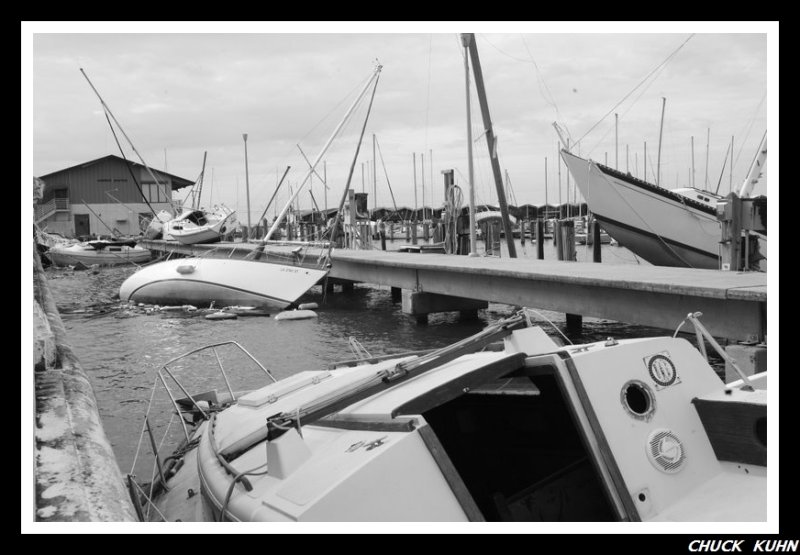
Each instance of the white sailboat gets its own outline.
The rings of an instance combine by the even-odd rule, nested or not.
[[[175,218],[165,224],[163,233],[175,240],[187,245],[196,244],[205,244],[219,242],[225,234],[234,230],[237,220],[235,212],[223,205],[215,205],[212,210],[198,209],[191,208],[185,209]]]
[[[606,232],[621,245],[652,264],[656,265],[714,269],[719,269],[720,255],[721,226],[717,216],[717,202],[724,198],[708,191],[691,188],[667,189],[642,180],[589,159],[582,158],[562,148],[562,157],[595,218]],[[766,157],[766,133],[750,171],[738,193],[740,197],[748,196],[758,178],[759,172]]]
[[[206,153],[204,153],[203,163],[201,172],[195,184],[189,194],[192,198],[191,205],[183,208],[177,216],[164,224],[163,233],[165,240],[173,239],[187,245],[219,242],[225,234],[234,230],[237,222],[235,212],[224,205],[216,205],[211,209],[206,209],[201,207],[204,174],[206,162]]]
[[[165,407],[178,414],[183,428],[182,445],[157,456],[149,485],[128,476],[130,491],[142,521],[326,522],[539,521],[767,521],[766,372],[725,385],[696,348],[683,338],[659,337],[559,346],[538,327],[532,326],[524,310],[448,347],[428,352],[353,360],[324,370],[307,370],[278,381],[258,363],[259,380],[275,382],[240,394],[233,378],[244,379],[244,362],[231,371],[215,366],[219,389],[207,390],[212,381],[183,356],[166,363],[156,377],[170,395]],[[179,380],[171,367],[189,370],[199,389]],[[706,334],[694,315],[687,317]],[[216,353],[224,344],[209,345]]]
[[[101,240],[97,240],[65,245],[58,245],[49,248],[46,254],[54,266],[72,266],[80,263],[86,266],[94,264],[109,266],[134,263],[135,264],[147,262],[151,259],[152,255],[151,251],[137,245],[135,241]]]
[[[203,306],[248,305],[274,309],[286,309],[328,274],[327,258],[320,257],[316,268],[305,268],[291,263],[281,264],[259,260],[261,252],[289,210],[294,200],[335,138],[372,84],[376,82],[381,69],[379,64],[309,169],[304,179],[294,192],[264,238],[253,253],[253,258],[238,260],[204,257],[196,257],[160,262],[142,269],[130,276],[120,287],[120,299],[124,301],[169,304],[182,303]]]

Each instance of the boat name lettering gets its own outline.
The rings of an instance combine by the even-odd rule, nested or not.
[[[299,271],[298,269],[286,267],[282,267],[279,271],[286,272],[298,273]]]

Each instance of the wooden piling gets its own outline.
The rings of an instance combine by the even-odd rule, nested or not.
[[[602,262],[601,247],[601,231],[599,223],[593,219],[591,225],[592,230],[593,248],[593,262],[598,263]]]
[[[544,259],[544,230],[545,228],[543,219],[537,217],[536,222],[536,233],[537,259],[542,260]]]

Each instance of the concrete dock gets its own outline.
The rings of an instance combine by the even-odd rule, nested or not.
[[[35,522],[133,522],[137,519],[111,446],[105,434],[97,409],[97,403],[89,379],[66,341],[66,334],[34,245],[33,347],[35,406],[34,434]]]
[[[446,310],[475,310],[474,301],[494,302],[562,312],[672,330],[691,312],[703,312],[702,321],[714,336],[734,341],[761,341],[766,334],[767,274],[755,272],[733,272],[653,266],[603,264],[517,258],[473,257],[438,254],[403,253],[391,251],[333,249],[330,278],[385,286],[404,291],[405,298],[419,296],[414,302],[403,303],[413,315]],[[222,243],[186,246],[172,241],[142,241],[140,245],[156,252],[186,255],[242,258],[256,246],[248,243]],[[291,263],[291,246],[278,247],[269,245],[264,260]],[[293,263],[311,265],[317,261],[308,258],[303,263],[299,259]],[[450,305],[437,295],[455,298]]]

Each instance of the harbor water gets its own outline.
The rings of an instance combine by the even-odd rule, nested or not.
[[[299,301],[318,304],[317,317],[305,320],[276,320],[272,316],[251,316],[228,320],[206,320],[201,311],[175,310],[154,310],[148,307],[133,307],[119,302],[119,287],[136,269],[132,265],[79,272],[64,268],[48,268],[46,275],[67,332],[67,339],[92,382],[101,418],[123,475],[132,470],[137,446],[141,440],[145,412],[154,389],[157,370],[171,359],[207,344],[232,340],[240,344],[278,379],[306,370],[324,369],[332,362],[356,358],[354,344],[375,356],[442,347],[477,332],[490,323],[512,314],[516,307],[489,302],[488,309],[479,311],[477,319],[462,319],[458,313],[431,314],[426,325],[401,312],[401,303],[392,301],[389,288],[357,283],[352,292],[325,292],[317,285]],[[566,330],[564,313],[538,311],[532,318],[551,336],[566,343],[562,333],[574,343],[602,340],[608,337],[622,338],[672,334],[672,330],[656,329],[585,317],[582,330],[571,334]],[[602,245],[603,264],[647,264],[622,247]],[[523,247],[517,239],[518,257],[536,258],[536,246],[528,241]],[[267,384],[265,375],[254,373],[244,384],[245,389]],[[591,260],[591,250],[578,245],[578,260]],[[182,378],[191,385],[193,379],[191,366],[184,365]],[[555,258],[552,241],[547,241],[545,258]],[[166,424],[153,417],[153,428],[161,428]],[[405,243],[395,240],[393,248]]]

